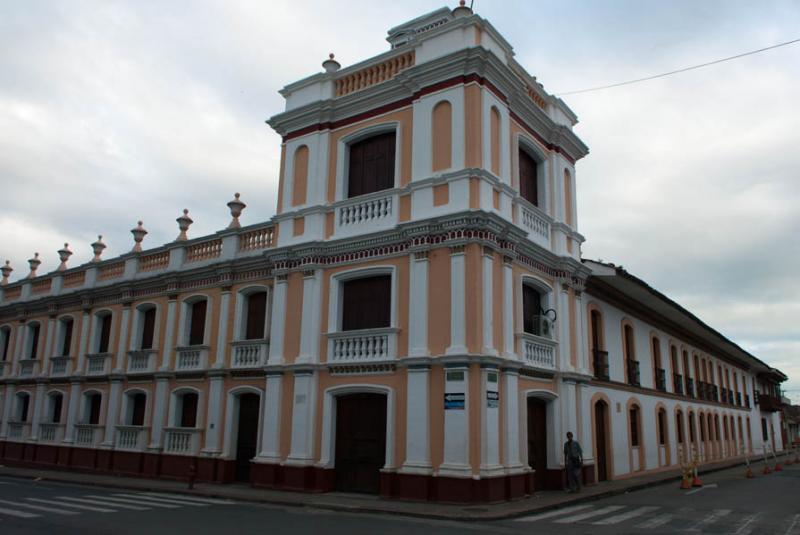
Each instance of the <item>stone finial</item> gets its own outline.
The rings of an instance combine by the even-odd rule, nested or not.
[[[321,64],[327,73],[332,73],[338,71],[341,67],[340,63],[334,59],[334,54],[330,52],[328,59]]]
[[[465,0],[459,0],[459,6],[453,10],[453,15],[456,17],[463,17],[472,14],[472,10],[470,7],[466,7],[466,4]]]
[[[69,248],[69,244],[64,242],[64,247],[58,251],[59,257],[61,262],[58,268],[58,271],[63,271],[67,269],[67,265],[66,264],[68,260],[73,253]]]
[[[193,221],[188,215],[188,209],[183,209],[183,216],[175,219],[179,226],[180,232],[175,241],[184,241],[188,240],[187,232],[189,228]]]
[[[36,252],[33,258],[29,259],[28,261],[30,268],[30,272],[26,278],[32,278],[36,277],[36,271],[40,264],[41,264],[41,260],[39,260],[39,254],[40,253]]]
[[[148,233],[142,226],[143,222],[141,220],[137,222],[137,226],[130,231],[133,235],[134,240],[135,244],[131,251],[132,252],[141,252],[142,250],[141,242]]]
[[[103,243],[102,239],[102,235],[98,235],[97,241],[91,244],[93,250],[94,256],[91,262],[101,262],[101,255],[103,251],[107,246]]]
[[[2,280],[0,280],[0,286],[6,286],[9,282],[9,278],[14,269],[10,265],[10,261],[6,259],[5,266],[0,267],[0,271],[2,274]]]
[[[230,229],[240,228],[241,226],[239,220],[239,218],[243,210],[247,206],[244,202],[240,200],[240,193],[236,192],[234,196],[234,199],[228,202],[227,205],[231,211],[232,220],[227,228]]]

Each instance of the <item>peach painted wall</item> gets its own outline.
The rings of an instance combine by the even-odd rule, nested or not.
[[[465,159],[466,167],[471,168],[482,168],[482,92],[479,85],[473,83],[466,86],[464,90],[465,94],[465,127],[464,132],[465,138]]]
[[[450,275],[450,253],[449,248],[439,248],[429,251],[429,277],[428,300],[428,316],[429,320],[428,341],[430,353],[435,355],[444,353],[450,342],[450,318],[451,314],[450,305],[451,300]]]

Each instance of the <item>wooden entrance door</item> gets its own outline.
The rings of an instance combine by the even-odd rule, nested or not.
[[[606,427],[608,406],[604,401],[598,401],[595,405],[595,435],[596,457],[596,464],[598,477],[598,481],[606,481],[608,478],[607,455],[607,431]]]
[[[380,469],[385,465],[386,431],[386,396],[381,394],[360,393],[337,397],[335,461],[336,490],[348,492],[378,493],[380,486]]]
[[[547,456],[547,433],[546,410],[546,401],[535,398],[528,398],[527,403],[527,432],[528,454],[528,464],[535,470],[534,475],[534,490],[542,490],[546,488]]]
[[[239,397],[239,409],[238,428],[236,450],[236,477],[237,481],[249,481],[250,477],[250,462],[257,454],[258,429],[260,406],[260,397],[255,394],[244,394]]]

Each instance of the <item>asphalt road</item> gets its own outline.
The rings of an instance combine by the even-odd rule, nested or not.
[[[346,513],[262,505],[173,494],[141,492],[10,478],[0,478],[0,534],[142,534],[153,535],[183,533],[195,535],[210,533],[341,534],[415,534],[518,533],[541,534],[590,533],[594,535],[630,533],[713,533],[743,535],[754,534],[800,535],[800,466],[790,466],[780,472],[750,480],[743,479],[741,469],[708,476],[701,490],[681,491],[674,485],[665,485],[610,498],[577,505],[551,512],[498,522],[476,522],[442,521],[373,514]]]

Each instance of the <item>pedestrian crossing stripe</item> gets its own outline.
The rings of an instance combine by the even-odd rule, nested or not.
[[[614,505],[610,505],[597,510],[585,512],[574,516],[559,519],[554,521],[556,523],[575,523],[583,520],[617,511],[624,508],[624,506]]]
[[[126,498],[134,498],[144,505],[146,505],[150,502],[163,503],[183,506],[184,505],[192,507],[208,507],[209,504],[197,503],[171,498],[169,499],[164,498],[150,497],[143,495],[117,493],[113,495]]]
[[[88,498],[109,502],[108,505],[112,506],[120,504],[124,504],[145,505],[141,501],[130,499],[109,496],[89,495]],[[181,507],[179,505],[175,505],[160,503],[146,503],[147,507],[163,508],[168,509],[177,509]]]
[[[63,515],[77,515],[81,513],[73,511],[60,510],[55,508],[38,505],[34,505],[25,503],[5,500],[0,499],[0,504],[13,506],[18,508],[20,507],[30,509],[36,511],[40,511],[53,513]]]
[[[620,523],[654,511],[660,508],[656,506],[644,506],[636,509],[593,522],[596,525],[608,525]]]
[[[139,493],[140,496],[150,496],[171,499],[196,502],[217,505],[233,505],[235,502],[228,500],[217,499],[204,497],[200,497],[192,495],[178,495],[154,492],[145,492],[143,493]]]
[[[143,507],[131,505],[119,504],[111,504],[107,502],[85,498],[79,498],[63,496],[60,496],[59,499],[66,500],[70,502],[77,502],[81,504],[85,504],[102,506],[111,507],[136,511],[145,511],[149,509],[147,507]]]
[[[30,501],[63,507],[95,512],[106,513],[112,513],[117,512],[117,510],[86,505],[81,505],[73,503],[67,503],[56,501],[52,499],[47,500],[35,498],[25,498]]]

